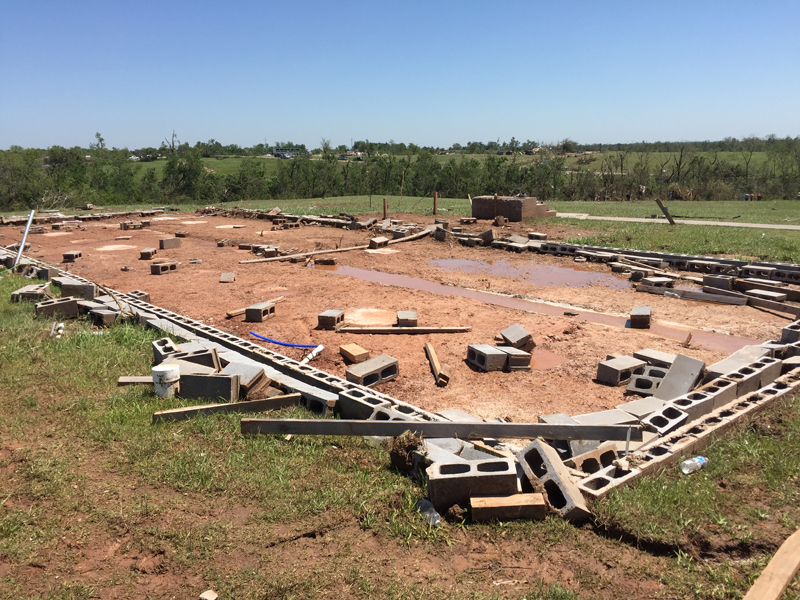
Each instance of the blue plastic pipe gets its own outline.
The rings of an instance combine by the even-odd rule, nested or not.
[[[301,348],[315,348],[319,345],[315,344],[309,345],[295,344],[282,342],[265,337],[261,336],[251,331],[249,333],[255,337],[262,340],[275,344],[282,346],[288,347]]]

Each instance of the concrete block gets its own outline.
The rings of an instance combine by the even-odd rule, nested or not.
[[[351,363],[355,363],[355,364],[363,362],[369,359],[369,351],[362,348],[355,343],[340,346],[340,354]]]
[[[107,309],[107,305],[99,303],[93,301],[83,300],[78,300],[78,311],[79,315],[87,315],[93,310],[103,310]]]
[[[403,311],[397,311],[397,327],[417,327],[417,315],[416,311],[410,310]]]
[[[537,491],[542,491],[549,505],[563,517],[575,522],[579,522],[588,518],[590,514],[580,491],[574,483],[567,469],[554,449],[539,440],[535,440],[517,453],[517,459],[533,487]]]
[[[766,300],[777,302],[784,302],[787,298],[787,294],[768,290],[752,289],[744,292],[745,295],[756,298]]]
[[[93,309],[88,313],[94,325],[98,327],[107,327],[111,325],[116,321],[121,312],[104,309]]]
[[[467,461],[454,453],[431,444],[424,443],[424,450],[417,450],[412,453],[412,464],[411,473],[414,478],[424,482],[427,478],[427,469],[435,463],[444,463],[448,464],[459,463],[466,463]]]
[[[167,261],[155,263],[151,263],[151,275],[163,275],[161,274],[172,272],[177,270],[178,266],[177,262]],[[176,237],[171,239],[177,239]]]
[[[737,383],[737,397],[757,390],[762,387],[767,386],[780,376],[781,366],[781,361],[768,357],[764,357],[759,360],[746,367],[743,367],[737,371],[728,375],[727,378]]]
[[[58,276],[58,270],[54,268],[51,268],[40,268],[37,273],[38,279],[46,281],[50,280],[54,277]]]
[[[625,411],[617,409],[594,412],[575,416],[574,418],[579,424],[588,425],[633,425],[638,424],[638,418]]]
[[[467,506],[471,497],[516,494],[519,490],[516,468],[512,459],[494,458],[480,461],[445,463],[436,463],[427,469],[429,498],[438,512],[445,512],[452,506],[456,504],[463,507]]]
[[[674,287],[674,280],[670,278],[666,277],[644,277],[641,281],[643,285],[655,287],[665,287],[670,288]]]
[[[665,401],[650,397],[640,399],[615,406],[618,409],[628,413],[640,420],[641,420],[660,409],[667,403]]]
[[[704,381],[709,381],[736,371],[753,363],[761,358],[770,355],[770,349],[757,345],[749,345],[742,348],[721,361],[712,365],[707,368],[707,373]]]
[[[221,274],[219,282],[222,283],[230,283],[235,282],[235,274],[230,272],[226,272]]]
[[[578,483],[578,487],[583,495],[590,498],[599,498],[607,494],[611,489],[622,486],[636,479],[639,475],[640,471],[634,468],[628,469],[624,469],[615,465],[610,465]]]
[[[70,251],[62,254],[62,259],[64,263],[72,262],[75,262],[77,259],[82,257],[82,251]]]
[[[61,298],[48,300],[35,304],[35,312],[37,316],[43,315],[52,316],[59,314],[67,318],[77,318],[78,314],[78,299],[71,297],[63,297]]]
[[[157,248],[145,248],[140,251],[140,260],[149,260],[153,258],[157,253]]]
[[[529,240],[547,240],[547,234],[534,232],[527,232],[527,236]]]
[[[221,400],[227,403],[239,401],[240,384],[239,375],[218,373],[210,374],[181,374],[178,396],[188,399]]]
[[[318,315],[318,329],[335,330],[344,323],[344,311],[335,309],[331,309],[323,312]]]
[[[68,283],[66,282],[62,283],[61,290],[62,296],[71,296],[87,300],[93,300],[97,294],[97,286],[93,283],[85,283],[74,280]]]
[[[159,365],[170,355],[180,353],[181,349],[169,338],[166,337],[152,342],[153,354],[153,361],[155,365]]]
[[[189,236],[189,232],[187,231],[181,231],[175,233],[175,237],[181,238],[185,238]]]
[[[737,398],[737,383],[732,380],[725,378],[717,378],[699,388],[696,392],[701,392],[709,395],[714,398],[713,405],[713,411],[731,402]]]
[[[169,357],[170,362],[180,360],[205,366],[214,369],[214,372],[220,372],[221,366],[218,354],[216,348],[210,348],[192,352],[180,352],[173,354]]]
[[[246,308],[245,313],[245,322],[262,322],[275,316],[275,304],[270,302],[262,302]]]
[[[209,375],[219,372],[215,369],[201,364],[195,363],[173,358],[173,356],[168,357],[163,364],[173,364],[178,366],[181,377],[192,374]]]
[[[371,239],[369,243],[369,249],[376,249],[388,246],[389,239],[383,236],[379,236]]]
[[[594,449],[564,461],[565,466],[572,468],[587,474],[591,474],[611,465],[617,458],[617,447],[615,442],[606,442]]]
[[[626,388],[626,392],[631,393],[635,393],[644,396],[652,396],[658,388],[666,374],[667,370],[662,368],[654,367],[648,365],[642,374],[632,376],[630,382]]]
[[[635,374],[639,375],[644,373],[645,362],[627,355],[598,363],[596,380],[600,383],[613,386],[619,385],[627,381]]]
[[[128,293],[127,295],[144,302],[150,303],[151,301],[150,294],[144,291],[139,290],[135,290]]]
[[[473,521],[478,522],[482,521],[499,520],[504,521],[517,519],[544,520],[546,513],[546,506],[543,495],[539,493],[527,493],[508,496],[473,497],[470,500],[471,510],[470,514]]]
[[[670,432],[686,423],[688,418],[688,414],[670,404],[666,404],[662,409],[653,413],[643,420],[642,422],[648,430],[652,431],[662,436]]]
[[[711,412],[715,409],[714,404],[715,399],[712,395],[699,391],[694,391],[671,400],[670,404],[687,414],[687,423],[692,422]]]
[[[340,414],[343,419],[358,419],[367,420],[372,416],[375,409],[379,407],[383,408],[387,408],[391,405],[387,400],[373,395],[366,391],[358,389],[352,389],[339,392],[338,399],[336,405],[336,412]]]
[[[266,374],[264,367],[257,364],[233,361],[229,363],[219,372],[224,375],[238,375],[242,393],[246,395],[253,391],[269,385],[270,381]]]
[[[633,357],[643,361],[652,366],[659,367],[669,368],[675,360],[676,355],[652,349],[645,349],[634,352]]]
[[[46,284],[37,284],[27,285],[12,292],[10,296],[10,301],[14,303],[25,301],[39,302],[53,298],[52,297],[49,290],[49,284],[45,283]]]
[[[561,459],[563,460],[586,453],[597,448],[600,441],[592,440],[544,440],[557,451]],[[555,413],[557,414],[541,415],[537,418],[539,423],[557,425],[570,425],[579,424],[579,422],[570,416],[564,413]]]
[[[506,345],[516,348],[526,348],[532,340],[532,335],[519,324],[514,324],[501,331],[500,334],[503,338]]]
[[[401,405],[377,406],[373,411],[368,420],[387,421],[406,421],[413,422],[418,421],[420,414],[409,407]]]
[[[506,353],[508,356],[506,363],[506,370],[511,371],[529,371],[531,368],[530,364],[531,360],[531,354],[520,349],[509,346],[497,346],[498,349]]]
[[[636,306],[631,310],[630,317],[630,322],[631,328],[644,329],[650,329],[651,311],[651,307],[647,306]]]
[[[785,359],[788,355],[789,351],[789,344],[780,342],[775,340],[768,340],[759,345],[766,348],[770,351],[769,357],[781,360]]]
[[[384,354],[382,354],[373,358],[352,366],[346,369],[346,380],[369,387],[373,385],[390,381],[396,378],[399,373],[399,363],[396,359]]]
[[[705,364],[704,362],[684,355],[677,355],[676,359],[657,389],[653,394],[656,398],[668,401],[687,393],[692,390],[703,375]]]
[[[181,247],[181,242],[180,238],[173,237],[171,238],[164,238],[159,240],[159,249],[172,249]]]
[[[733,289],[733,284],[735,277],[723,275],[703,275],[703,286],[732,291]]]
[[[800,341],[800,321],[795,321],[782,329],[781,340],[779,340],[783,343],[790,344],[795,342]]]
[[[795,355],[787,358],[782,361],[781,370],[781,375],[783,375],[799,367],[800,367],[800,356]]]
[[[221,347],[224,351],[224,347],[215,345],[210,346],[206,346],[199,342],[195,341],[191,341],[178,344],[178,352],[184,353],[202,351],[208,348],[215,347],[217,350],[219,356],[220,354],[220,361],[222,365],[221,353],[220,349]]]
[[[508,358],[508,354],[497,348],[484,344],[474,344],[468,346],[467,361],[480,369],[484,371],[500,371],[504,369]]]

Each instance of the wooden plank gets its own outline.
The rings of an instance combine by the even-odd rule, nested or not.
[[[788,301],[800,302],[800,291],[789,288],[783,288],[760,283],[751,282],[746,279],[736,279],[734,282],[734,287],[739,291],[744,292],[755,289],[762,290],[771,291],[779,293],[786,293]]]
[[[246,307],[239,309],[233,310],[226,313],[226,318],[232,318],[236,316],[240,316],[246,312]],[[285,296],[280,296],[274,299],[265,301],[271,303],[276,304],[285,300]]]
[[[786,303],[767,300],[751,297],[747,297],[747,303],[752,306],[789,314],[796,316],[800,316],[800,307],[794,306]]]
[[[728,297],[732,297],[743,298],[746,302],[747,297],[739,292],[718,288],[711,286],[703,286],[703,292],[706,293],[724,296]]]
[[[528,494],[517,494],[509,496],[475,497],[470,497],[471,513],[472,520],[479,521],[519,519],[544,520],[547,508],[542,493],[530,493]]]
[[[678,298],[688,300],[735,305],[744,305],[748,303],[746,298],[740,298],[711,294],[707,294],[686,290],[682,290],[671,288],[640,285],[636,288],[636,292],[644,292],[652,294]]]
[[[659,199],[655,199],[655,201],[671,225],[675,226],[675,222],[674,220],[662,203]]]
[[[439,361],[434,348],[430,343],[425,343],[424,349],[430,362],[432,371],[435,378],[435,381],[438,386],[443,387],[447,385],[449,381],[449,373],[443,373],[442,367]]]
[[[267,411],[298,405],[301,400],[301,394],[295,393],[262,399],[233,403],[220,403],[191,406],[161,411],[153,413],[152,422],[157,423],[162,421],[166,422],[186,420],[201,415],[207,415],[221,413],[238,413],[242,414]]]
[[[326,254],[358,250],[368,249],[369,245],[365,245],[359,246],[310,252],[284,256],[277,256],[268,258],[264,258],[239,261],[239,264],[245,264],[271,262],[282,261],[286,261],[292,258],[302,258]]]
[[[629,431],[631,441],[643,441],[641,426],[615,425],[560,425],[533,423],[512,423],[397,421],[318,419],[241,419],[241,433],[316,435],[369,436],[398,436],[407,431],[413,431],[425,437],[492,438],[518,438],[533,439],[537,437],[548,439],[577,439],[621,441],[626,439]]]
[[[471,331],[471,327],[467,326],[431,327],[400,327],[390,326],[368,327],[345,326],[335,330],[339,333],[370,334],[423,334],[446,333],[463,333]]]
[[[800,568],[800,529],[785,540],[744,598],[744,600],[778,600],[783,594]]]
[[[123,386],[139,384],[146,384],[153,385],[153,381],[152,376],[120,376],[117,385],[119,386]]]

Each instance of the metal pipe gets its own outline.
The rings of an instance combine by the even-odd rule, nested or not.
[[[12,269],[16,267],[18,263],[23,252],[29,230],[31,226],[34,215],[36,211],[35,210],[31,210],[28,221],[26,227],[24,231],[23,237],[18,250],[16,257],[12,266]]]

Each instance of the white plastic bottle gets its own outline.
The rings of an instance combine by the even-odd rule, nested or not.
[[[424,516],[429,525],[436,527],[441,526],[441,520],[440,516],[431,503],[431,502],[426,499],[421,499],[417,501],[416,506],[417,510]]]
[[[686,460],[681,463],[680,468],[683,474],[687,475],[701,469],[707,464],[708,460],[707,458],[701,456],[697,456],[693,458]]]

